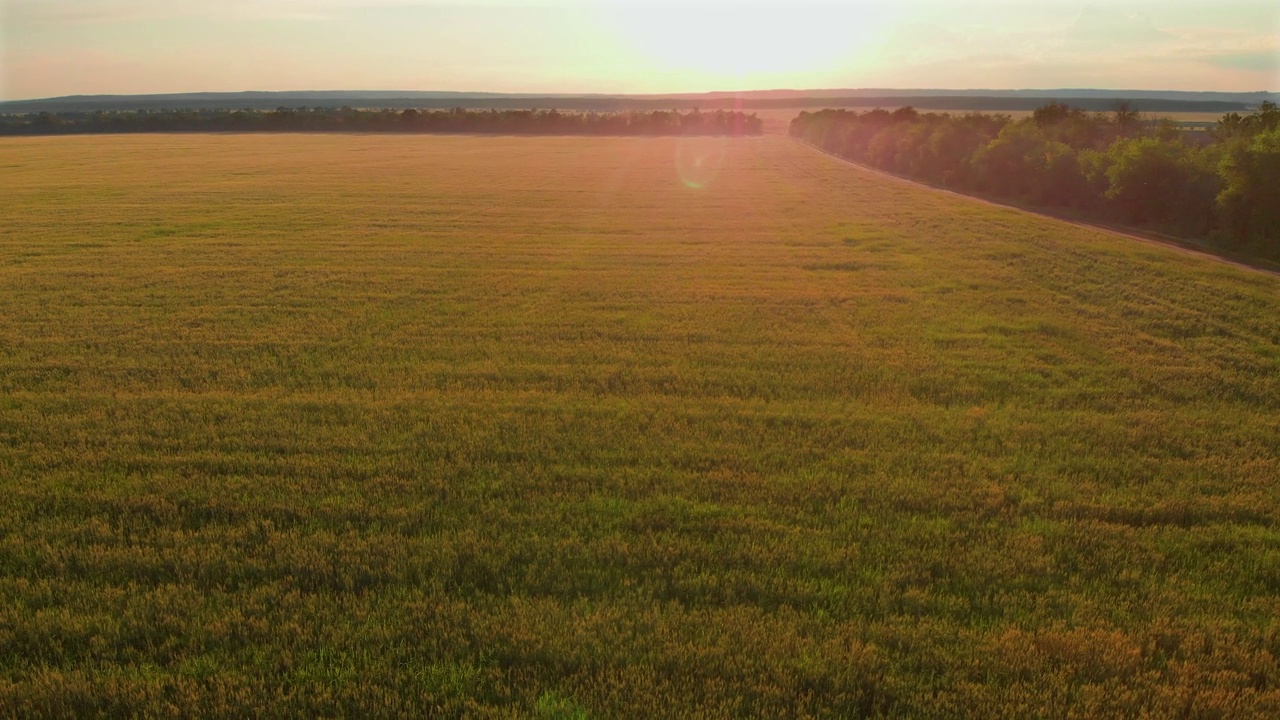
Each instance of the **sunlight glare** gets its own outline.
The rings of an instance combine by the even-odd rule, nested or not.
[[[709,83],[719,89],[765,89],[793,79],[850,66],[848,60],[865,49],[886,21],[884,6],[812,6],[697,4],[688,6],[613,6],[611,19],[621,40],[628,44],[654,68],[692,82]]]
[[[727,140],[721,136],[682,136],[677,140],[676,151],[676,167],[678,175],[685,186],[691,189],[702,189],[715,180],[724,165]]]

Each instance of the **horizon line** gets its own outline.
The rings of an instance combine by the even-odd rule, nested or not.
[[[439,90],[315,89],[275,90],[248,89],[240,90],[199,90],[168,92],[116,93],[111,92],[0,99],[0,104],[98,98],[117,98],[207,95],[288,94],[300,95],[309,93],[338,95],[344,93],[377,94],[388,98],[403,97],[407,94],[435,94],[466,98],[480,98],[488,96],[539,98],[657,98],[713,95],[728,96],[774,93],[823,93],[881,91],[904,92],[1063,92],[1148,93],[1253,95],[1280,95],[1280,91],[1265,90],[1183,90],[1148,88],[1114,88],[1081,86],[1071,87],[906,87],[874,86],[868,87],[775,88],[743,90],[720,90],[630,93],[626,92],[537,92],[470,90]]]

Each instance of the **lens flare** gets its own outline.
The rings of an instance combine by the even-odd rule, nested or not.
[[[723,137],[707,136],[682,136],[677,140],[675,163],[677,172],[684,185],[692,189],[700,189],[706,187],[718,177],[724,164],[728,139]]]

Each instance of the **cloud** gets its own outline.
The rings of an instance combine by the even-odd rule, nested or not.
[[[9,0],[10,21],[17,26],[60,26],[144,23],[182,18],[214,19],[241,18],[317,19],[331,17],[331,11],[372,5],[372,3],[343,2],[339,0],[223,0],[217,2],[204,2],[197,0]]]
[[[8,4],[10,22],[17,26],[86,24],[117,21],[124,22],[153,19],[182,13],[185,2],[165,2],[161,0],[85,0],[78,2],[74,0],[11,0]]]
[[[0,0],[9,11],[9,21],[16,26],[128,23],[182,18],[331,19],[354,11],[417,7],[454,8],[543,6],[567,8],[592,5],[594,0],[257,0],[219,0],[212,2],[205,0]]]
[[[1151,17],[1142,13],[1123,12],[1109,8],[1102,8],[1086,5],[1064,35],[1066,46],[1074,48],[1104,48],[1156,44],[1169,41],[1172,37],[1166,32],[1158,28]]]
[[[1203,61],[1215,66],[1229,69],[1262,72],[1280,72],[1280,53],[1273,51],[1260,51],[1256,52],[1230,53],[1206,56]]]
[[[1264,23],[1253,25],[1211,21],[1195,23],[1169,12],[1155,16],[1133,11],[1132,3],[1127,9],[1088,7],[1078,11],[1047,8],[1040,14],[984,17],[977,15],[901,24],[878,46],[875,60],[864,65],[855,84],[970,87],[1074,87],[1251,90],[1280,85],[1280,36]]]

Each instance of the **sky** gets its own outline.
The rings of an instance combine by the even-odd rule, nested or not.
[[[1280,90],[1280,2],[1129,0],[1096,3],[993,0],[900,0],[863,3],[689,0],[677,4],[614,0],[518,0],[469,2],[432,0],[0,0],[0,99],[13,100],[66,95],[261,90],[439,90],[538,93],[665,93],[788,88],[1082,88],[1245,91]]]

